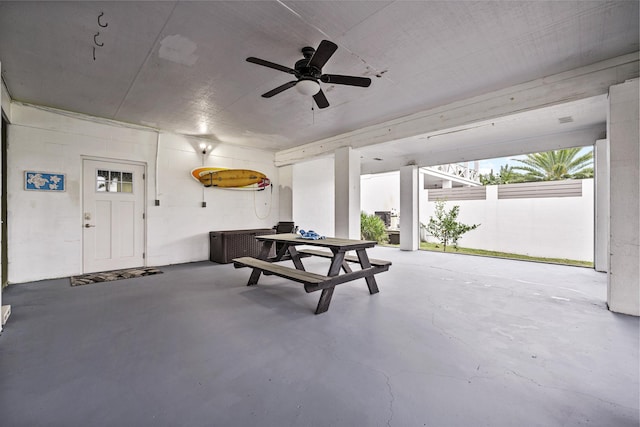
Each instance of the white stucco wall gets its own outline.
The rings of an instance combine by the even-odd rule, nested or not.
[[[487,186],[487,200],[456,200],[447,202],[445,206],[448,211],[454,205],[460,205],[459,221],[466,224],[482,224],[478,228],[467,233],[459,241],[459,246],[551,258],[563,258],[586,261],[593,261],[594,251],[594,234],[593,179],[586,179],[582,181],[582,197],[562,197],[497,200],[497,186]],[[420,222],[427,224],[430,216],[434,216],[435,202],[427,202],[427,197],[421,197]]]
[[[298,163],[293,166],[293,220],[300,229],[313,230],[322,235],[333,236],[335,231],[334,166],[334,157],[325,157],[305,162]]]
[[[81,177],[83,156],[144,162],[147,166],[146,196],[147,228],[147,265],[162,265],[204,260],[209,258],[209,231],[231,229],[270,228],[278,222],[278,176],[272,153],[213,142],[213,150],[205,161],[205,166],[258,169],[272,179],[274,187],[261,192],[225,190],[210,188],[203,189],[207,208],[201,208],[203,187],[190,176],[191,169],[202,165],[202,155],[197,149],[200,140],[179,135],[160,133],[157,181],[159,206],[155,206],[156,146],[158,135],[155,131],[134,129],[113,124],[95,122],[19,104],[12,104],[12,123],[9,127],[8,177],[9,281],[15,283],[82,273],[82,217]],[[61,172],[66,174],[67,190],[63,193],[24,191],[24,170]]]

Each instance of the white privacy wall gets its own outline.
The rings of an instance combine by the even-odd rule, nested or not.
[[[582,197],[560,197],[517,199],[497,199],[497,186],[487,186],[487,200],[454,200],[446,202],[446,211],[455,205],[460,205],[459,221],[468,224],[482,224],[478,228],[467,233],[459,241],[459,245],[466,247],[521,254],[539,257],[560,258],[588,261],[593,261],[594,251],[594,222],[593,179],[586,179],[582,181]],[[420,198],[420,221],[426,225],[435,211],[435,202],[427,202],[426,189],[424,196]]]
[[[295,164],[293,166],[292,190],[293,206],[293,220],[300,229],[307,230],[312,230],[322,235],[333,236],[335,231],[335,215],[334,160],[332,156]]]
[[[118,160],[138,161],[146,164],[147,265],[154,266],[204,260],[209,258],[209,231],[254,228],[271,228],[278,220],[277,171],[273,163],[273,153],[212,142],[213,151],[204,161],[205,166],[254,169],[265,173],[274,183],[273,189],[257,192],[204,188],[204,199],[208,206],[202,209],[203,187],[190,176],[191,169],[202,165],[202,155],[197,148],[200,140],[184,136],[130,128],[116,123],[96,122],[92,120],[14,103],[12,107],[12,123],[9,127],[8,174],[9,282],[13,283],[67,276],[82,273],[82,156]],[[67,188],[64,193],[24,191],[24,170],[66,173]],[[159,142],[158,165],[156,172],[156,147]],[[160,206],[155,206],[156,184]]]
[[[469,232],[460,239],[459,244],[466,247],[514,253],[542,257],[563,258],[587,261],[594,261],[594,196],[593,179],[581,180],[582,188],[582,197],[565,197],[518,199],[497,199],[497,186],[486,186],[487,200],[453,200],[446,203],[447,210],[456,205],[460,206],[459,221],[468,224],[482,224],[478,229]],[[399,201],[400,187],[398,171],[380,174],[366,175],[361,176],[361,209],[371,215],[376,211],[397,210],[402,223],[402,214]],[[428,190],[422,190],[419,197],[420,209],[419,216],[420,222],[427,224],[430,216],[434,216],[435,202],[428,202]]]
[[[399,212],[400,206],[400,176],[399,171],[385,173],[366,175],[361,176],[361,210],[369,214],[373,214],[377,211],[391,211],[392,209]]]

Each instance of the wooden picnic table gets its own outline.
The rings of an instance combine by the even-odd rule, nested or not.
[[[371,295],[379,292],[374,275],[388,270],[392,262],[383,260],[372,259],[368,258],[367,249],[375,247],[376,241],[345,239],[329,237],[324,239],[314,240],[306,239],[297,234],[276,234],[270,235],[255,236],[257,240],[263,243],[260,254],[257,258],[249,257],[237,258],[233,260],[236,267],[249,267],[253,269],[246,286],[256,285],[262,273],[275,275],[295,281],[303,284],[306,292],[322,291],[315,314],[319,314],[327,311],[336,285],[353,281],[364,277]],[[306,271],[301,258],[307,256],[316,256],[332,259],[326,276]],[[279,249],[274,257],[269,258],[270,249],[275,243],[279,243]],[[296,249],[302,245],[330,249],[330,251],[313,249]],[[283,260],[292,260],[295,269],[279,263]],[[360,266],[356,270],[352,269],[349,263]],[[356,255],[348,255],[348,251],[355,251]]]

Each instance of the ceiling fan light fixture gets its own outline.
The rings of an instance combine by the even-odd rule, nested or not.
[[[320,86],[318,82],[312,79],[305,79],[303,78],[297,82],[295,86],[298,92],[304,95],[308,96],[312,96],[316,94],[320,91]]]

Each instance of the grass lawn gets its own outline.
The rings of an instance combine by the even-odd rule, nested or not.
[[[559,264],[594,268],[593,262],[566,259],[535,257],[525,255],[501,252],[477,249],[458,247],[457,250],[452,246],[448,246],[446,253],[454,253],[502,258],[523,260]],[[420,249],[432,251],[443,252],[443,247],[439,244],[424,242],[420,242]],[[386,246],[399,247],[399,245],[384,245]]]

